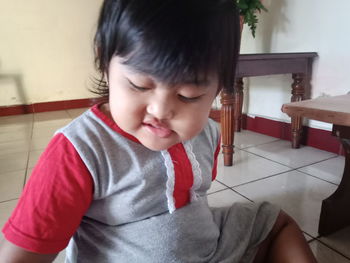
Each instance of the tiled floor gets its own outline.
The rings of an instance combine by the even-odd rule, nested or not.
[[[266,200],[277,204],[294,217],[303,230],[313,252],[320,263],[350,263],[350,227],[326,237],[319,237],[317,231],[321,201],[330,195],[336,188],[341,179],[344,163],[344,157],[309,147],[303,147],[299,149],[291,149],[289,142],[248,131],[244,131],[235,135],[236,151],[234,157],[234,166],[225,168],[221,157],[219,161],[218,175],[209,192],[208,198],[210,205],[217,206],[228,205],[235,201],[246,202],[255,202]],[[0,227],[4,224],[15,205],[25,182],[26,182],[35,163],[52,136],[54,131],[71,121],[75,117],[82,113],[84,109],[72,110],[7,117],[0,117]],[[54,261],[57,263],[64,262],[64,252]]]

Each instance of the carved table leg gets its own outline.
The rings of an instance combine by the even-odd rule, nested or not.
[[[291,102],[300,101],[304,99],[304,93],[305,91],[303,82],[304,78],[304,74],[293,74],[292,76],[293,80],[292,87],[292,93]],[[302,130],[302,117],[291,117],[292,147],[293,148],[299,148],[300,146],[300,141]]]
[[[232,166],[233,161],[234,145],[233,147],[234,137],[234,110],[233,112],[234,106],[234,96],[233,92],[224,89],[221,93],[221,102],[222,106],[221,111],[221,123],[222,141],[222,145],[224,157],[224,166]]]
[[[243,96],[244,96],[243,89],[243,79],[241,78],[237,78],[235,85],[234,92],[234,112],[235,130],[236,132],[240,132],[241,130],[242,116]]]
[[[334,125],[333,128],[333,134],[338,136],[343,146],[345,153],[345,166],[343,176],[341,181],[336,191],[329,197],[322,202],[321,214],[320,216],[319,229],[318,231],[320,235],[327,235],[332,233],[342,228],[350,225],[350,158],[350,127]]]

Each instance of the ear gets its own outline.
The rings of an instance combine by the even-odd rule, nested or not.
[[[107,87],[109,84],[108,78],[108,74],[106,71],[103,75],[103,79],[105,80]]]
[[[96,56],[94,57],[99,58],[100,58],[101,53],[101,49],[100,46],[95,46],[95,52]]]

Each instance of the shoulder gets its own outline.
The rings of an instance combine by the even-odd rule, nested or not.
[[[190,140],[190,142],[194,149],[198,150],[198,153],[214,153],[216,150],[220,142],[220,138],[219,125],[214,121],[210,119],[208,119],[207,123],[199,134]]]
[[[220,133],[219,128],[219,124],[211,119],[208,119],[208,121],[206,125],[200,135],[201,136],[207,138],[212,144],[213,148],[217,148],[216,147],[219,142],[221,136]]]
[[[92,130],[96,129],[97,126],[101,126],[103,123],[97,115],[93,112],[94,106],[76,118],[67,125],[58,130],[56,133],[61,133],[69,135],[69,134],[80,133],[83,131],[88,130]]]

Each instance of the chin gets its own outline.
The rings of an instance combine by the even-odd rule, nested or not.
[[[179,142],[171,143],[158,143],[160,142],[155,143],[145,142],[141,142],[145,147],[151,150],[156,151],[160,151],[169,149],[170,147],[178,143]]]

